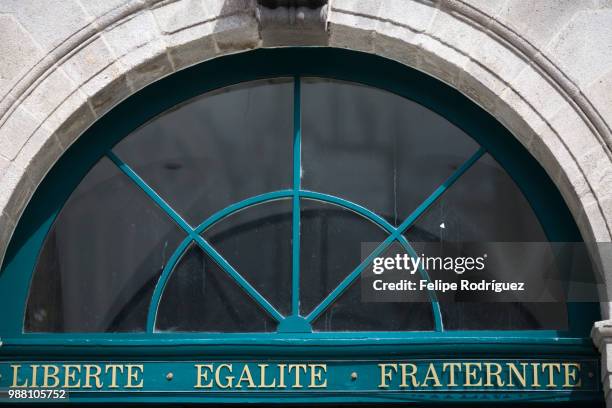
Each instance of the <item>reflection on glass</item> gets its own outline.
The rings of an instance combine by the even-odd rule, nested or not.
[[[509,176],[489,154],[485,154],[444,193],[416,222],[405,234],[408,239],[415,242],[446,241],[501,242],[544,242],[548,240],[534,212],[520,190]]]
[[[306,315],[318,304],[347,276],[360,264],[361,258],[362,242],[381,242],[387,237],[387,233],[378,226],[362,216],[339,206],[309,199],[302,199],[301,204],[301,235],[300,268],[300,309],[302,314]]]
[[[307,189],[340,196],[360,204],[376,212],[395,225],[399,224],[460,165],[477,150],[478,146],[469,136],[437,114],[411,101],[385,91],[357,84],[324,79],[304,78],[302,82],[302,124],[303,186]]]
[[[445,323],[445,329],[450,330],[567,330],[568,326],[566,305],[559,303],[500,303],[472,302],[467,301],[460,303],[440,303],[443,318]]]
[[[153,289],[166,262],[184,235],[160,209],[107,159],[102,159],[87,175],[72,194],[54,223],[43,246],[34,274],[25,318],[25,332],[108,332],[141,331],[145,329],[147,312]]]
[[[447,242],[451,245],[461,242],[544,242],[548,240],[534,212],[518,187],[505,171],[490,155],[486,154],[477,162],[417,220],[405,235],[411,242]],[[565,303],[513,303],[509,302],[487,303],[477,296],[465,292],[453,299],[447,299],[441,306],[445,329],[452,330],[567,329],[567,309]],[[512,271],[507,268],[497,268],[489,271],[488,280],[508,281]],[[547,260],[530,259],[532,263],[546,264]]]
[[[237,332],[270,332],[276,330],[276,323],[234,282],[230,276],[213,261],[198,247],[194,245],[189,248],[176,266],[170,277],[165,288],[159,305],[156,322],[156,330],[161,331]]]
[[[154,119],[127,137],[114,148],[114,152],[129,165],[190,223],[196,225],[215,212],[233,203],[255,195],[291,187],[292,141],[292,103],[293,93],[291,80],[277,79],[250,82],[228,87],[191,100]]]
[[[314,321],[313,330],[322,332],[335,331],[426,331],[433,330],[434,323],[431,303],[418,301],[412,302],[365,302],[362,298],[362,290],[361,285],[367,283],[359,278],[331,304],[329,308]],[[381,256],[389,257],[406,253],[398,242],[394,242]],[[363,258],[367,257],[369,253],[363,254]]]
[[[244,209],[224,219],[210,227],[202,234],[227,261],[265,298],[284,315],[290,312],[291,290],[291,273],[292,251],[291,245],[292,231],[292,203],[290,199],[284,199],[265,203]]]

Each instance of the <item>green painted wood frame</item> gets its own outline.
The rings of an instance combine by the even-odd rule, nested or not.
[[[380,88],[410,99],[438,113],[473,137],[482,147],[464,166],[488,152],[503,166],[525,194],[551,241],[582,241],[577,227],[559,192],[540,165],[506,129],[490,115],[453,88],[425,74],[395,62],[370,54],[330,48],[281,48],[256,50],[215,59],[186,69],[152,84],[128,98],[100,119],[85,132],[53,167],[38,188],[19,221],[0,272],[0,307],[2,311],[0,359],[28,356],[34,358],[83,358],[97,356],[132,358],[164,358],[173,359],[202,354],[231,357],[276,356],[300,357],[309,356],[389,356],[456,356],[458,352],[468,356],[522,356],[597,355],[588,336],[593,322],[599,318],[599,305],[594,303],[568,304],[569,331],[443,331],[439,320],[433,332],[311,333],[286,320],[288,326],[276,333],[245,334],[175,333],[156,333],[151,329],[155,318],[149,312],[148,333],[23,333],[23,322],[30,281],[41,246],[55,218],[73,190],[96,162],[106,154],[138,184],[138,176],[109,151],[120,140],[146,121],[179,103],[208,91],[244,81],[275,77],[317,76],[356,82]],[[337,197],[301,190],[299,182],[299,166],[294,166],[294,189],[270,193],[228,207],[196,228],[185,225],[188,236],[182,245],[186,245],[193,240],[206,247],[199,233],[218,219],[244,206],[279,197],[293,198],[293,223],[299,223],[299,197],[306,197],[328,201],[351,209],[375,221],[390,233],[391,240],[399,238],[397,233],[405,224],[396,229],[369,211]],[[299,275],[299,245],[293,245],[293,252],[292,308],[296,316]],[[299,162],[300,125],[294,129],[294,162]],[[323,303],[304,320],[311,321],[324,309]],[[266,310],[279,321],[283,318],[271,305]],[[299,80],[295,80],[294,95],[299,106]],[[566,394],[552,395],[550,400],[563,400],[569,398]],[[295,109],[294,122],[299,124],[299,109]],[[182,220],[174,219],[180,227]],[[351,280],[360,272],[355,270]],[[157,205],[164,206],[156,197]],[[140,186],[146,192],[146,183]],[[464,169],[451,177],[459,176]]]

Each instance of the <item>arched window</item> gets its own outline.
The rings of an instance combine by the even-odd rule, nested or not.
[[[242,332],[314,331],[400,331],[457,329],[567,329],[565,304],[502,303],[495,306],[495,318],[479,303],[428,304],[414,303],[363,303],[357,276],[369,264],[361,259],[361,242],[380,243],[379,254],[394,243],[412,252],[411,241],[546,241],[546,233],[518,187],[498,163],[467,134],[431,110],[392,93],[352,82],[298,76],[248,82],[221,88],[188,101],[151,120],[116,145],[91,170],[68,199],[49,232],[36,267],[25,320],[25,331],[76,332],[157,331]]]
[[[376,57],[330,49],[262,50],[213,61],[185,70],[137,93],[103,118],[69,150],[40,187],[20,223],[4,265],[3,284],[15,282],[15,296],[3,302],[24,312],[14,313],[24,319],[7,320],[9,344],[22,351],[29,345],[44,347],[111,343],[117,347],[183,345],[213,347],[230,338],[230,345],[215,352],[250,356],[266,351],[313,357],[366,350],[373,355],[392,351],[452,355],[457,344],[480,355],[503,355],[522,350],[589,355],[588,331],[597,314],[597,304],[437,302],[435,295],[420,303],[362,302],[359,276],[375,256],[393,248],[413,255],[412,242],[494,241],[499,242],[577,241],[581,238],[562,198],[540,166],[500,124],[457,91],[416,71]],[[362,253],[365,242],[374,244],[374,252]]]

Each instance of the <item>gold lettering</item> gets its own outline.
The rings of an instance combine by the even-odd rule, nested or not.
[[[378,388],[388,388],[389,386],[386,381],[387,379],[391,381],[392,375],[391,371],[387,371],[387,368],[393,369],[396,373],[397,371],[397,364],[387,363],[379,363],[378,365],[380,369],[381,378],[379,383]]]
[[[247,388],[256,388],[255,384],[252,378],[248,364],[244,364],[242,372],[237,382],[236,387],[236,388],[240,388],[242,387],[241,382],[245,381],[249,382]]]
[[[43,383],[42,388],[54,388],[58,386],[60,382],[58,375],[59,371],[59,367],[54,365],[45,364],[43,367]],[[53,380],[53,384],[50,384],[49,381],[51,379]],[[52,373],[50,372],[51,368],[53,371]]]
[[[15,364],[16,365],[11,365],[11,366],[13,370],[13,382],[11,386],[13,388],[27,388],[28,386],[28,382],[27,377],[22,384],[18,384],[19,370],[20,372],[21,365]]]
[[[516,364],[512,363],[507,363],[509,370],[507,387],[514,387],[513,378],[514,376],[518,380],[522,387],[526,387],[526,377],[527,379],[526,371],[527,363],[520,363],[522,370],[522,375],[518,370]]]
[[[98,389],[102,388],[102,384],[99,377],[102,371],[98,365],[94,365],[84,364],[85,372],[85,384],[82,388],[92,388],[91,381],[92,377],[95,381],[95,387]],[[92,369],[95,369],[95,373],[92,373]]]
[[[563,386],[566,388],[581,387],[581,379],[575,380],[581,369],[580,363],[563,363],[565,375],[564,377],[565,379]],[[574,383],[570,385],[570,378]],[[572,371],[569,370],[572,369]]]
[[[37,372],[39,365],[31,365],[32,372],[31,383],[30,388],[38,388],[37,381]]]
[[[401,363],[399,365],[401,369],[401,376],[402,382],[401,380],[400,388],[405,388],[409,387],[407,380],[410,376],[412,387],[417,387],[420,385],[416,379],[417,366],[415,364],[407,363]],[[410,372],[406,369],[410,366]],[[391,379],[390,375],[388,378]]]
[[[449,373],[449,382],[448,387],[453,387],[457,386],[457,383],[455,383],[455,369],[459,369],[460,372],[461,370],[461,364],[459,363],[444,363],[443,366],[443,371],[446,371],[447,368],[450,368]]]
[[[327,378],[322,382],[322,375],[327,372],[327,364],[309,364],[311,375],[311,379],[310,384],[307,388],[327,388]]]
[[[290,374],[293,369],[295,370],[295,381],[293,386],[292,384],[292,388],[303,388],[300,381],[300,370],[304,370],[302,371],[306,374],[307,368],[306,364],[289,364],[288,367],[288,371]]]
[[[117,364],[108,364],[105,368],[105,374],[108,374],[110,368],[111,372],[111,382],[108,388],[120,388],[117,384],[117,371],[120,371],[122,375],[124,371],[124,369],[123,365]]]
[[[465,362],[464,364],[466,373],[465,382],[465,386],[482,386],[482,377],[476,384],[471,381],[477,378],[478,372],[476,369],[477,367],[480,371],[482,368],[482,364],[473,362]]]
[[[202,365],[197,363],[195,366],[197,370],[197,382],[194,388],[212,388],[213,384],[212,380],[209,381],[208,376],[209,372],[212,372],[213,368],[212,364],[206,364]],[[209,382],[206,384],[202,384],[202,379]],[[208,371],[203,372],[204,367]]]
[[[548,382],[547,387],[550,388],[555,388],[556,386],[554,380],[554,371],[555,369],[560,372],[561,368],[560,364],[558,363],[545,363],[543,364],[542,365],[542,372],[543,372],[548,369]]]
[[[539,377],[538,368],[540,365],[540,363],[530,363],[532,364],[533,376],[532,387],[540,387],[539,381]]]
[[[441,387],[442,385],[440,382],[436,369],[433,363],[430,363],[428,369],[428,370],[422,384],[423,387],[428,387],[427,381],[433,380],[433,386],[436,387]]]
[[[125,366],[127,369],[127,376],[125,388],[143,388],[143,384],[144,382],[143,378],[144,366],[141,364],[134,365],[132,364],[126,364]],[[133,383],[134,380],[137,383]],[[140,380],[139,378],[140,375]]]
[[[258,364],[258,365],[260,369],[260,381],[259,388],[275,388],[276,384],[276,379],[274,379],[272,383],[268,384],[266,384],[266,375],[268,364]]]
[[[279,383],[277,388],[286,388],[285,382],[285,372],[286,364],[278,364],[279,372]]]
[[[233,384],[233,381],[234,377],[229,375],[225,377],[226,381],[226,383],[225,384],[221,384],[220,373],[222,368],[224,368],[228,370],[230,375],[232,371],[232,364],[220,364],[215,371],[215,383],[216,381],[218,387],[226,389],[227,388],[232,388]]]
[[[501,378],[502,366],[497,363],[492,363],[486,362],[484,363],[486,371],[486,378],[485,387],[490,387],[494,386],[491,380],[492,376],[496,378],[496,385],[500,387],[505,385]],[[492,370],[493,367],[495,367],[495,371]]]
[[[73,384],[69,383],[72,381],[75,382],[77,373],[80,375],[81,371],[81,365],[73,365],[69,364],[64,366],[64,381],[63,388],[80,388],[81,384],[81,380],[79,377],[78,382]],[[71,370],[75,370],[72,373]]]

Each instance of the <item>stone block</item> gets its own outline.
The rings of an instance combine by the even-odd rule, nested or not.
[[[127,80],[133,91],[138,91],[147,85],[172,73],[174,69],[171,63],[168,55],[165,49],[161,50],[156,46],[146,46],[140,48],[132,54],[133,60],[130,61],[129,70],[126,75]],[[137,60],[142,62],[138,63]]]
[[[375,19],[378,17],[383,8],[388,8],[392,6],[390,1],[386,4],[381,0],[371,0],[367,1],[357,0],[335,0],[331,2],[332,11],[341,11],[347,14],[356,14],[369,17]]]
[[[43,53],[38,46],[22,26],[17,21],[13,15],[7,14],[0,14],[0,47],[0,54],[2,58],[0,65],[0,99],[10,91],[15,82],[17,82],[29,68],[42,58]]]
[[[40,124],[40,121],[35,118],[22,107],[17,107],[8,117],[4,123],[0,127],[0,155],[11,160],[15,158],[20,150]]]
[[[604,217],[606,220],[609,227],[612,228],[612,195],[608,195],[600,199],[599,201]]]
[[[542,49],[555,37],[572,18],[576,13],[592,5],[592,0],[569,0],[545,1],[532,1],[510,0],[501,8],[497,14],[496,19],[508,26],[518,34],[523,37],[536,47]]]
[[[528,66],[528,62],[523,55],[516,50],[512,46],[493,34],[491,34],[485,41],[470,51],[470,58],[476,62],[467,65],[465,69],[469,70],[473,65],[477,65],[493,73],[499,78],[498,83],[491,88],[495,93],[500,93],[503,88],[515,78]]]
[[[378,12],[378,17],[382,20],[390,21],[414,32],[422,32],[427,30],[433,18],[437,11],[436,5],[432,2],[425,0],[407,0],[401,1],[384,2]],[[359,2],[362,3],[370,3],[368,2]],[[377,3],[373,1],[372,3]]]
[[[390,59],[412,67],[418,67],[420,64],[420,49],[415,43],[415,38],[416,34],[409,30],[394,25],[392,29],[383,29],[380,25],[378,31],[373,39],[374,49],[375,53]],[[412,37],[409,41],[405,36]],[[390,25],[392,23],[385,23]]]
[[[115,10],[121,7],[124,7],[132,2],[131,0],[105,0],[103,1],[81,1],[82,6],[85,10],[87,14],[94,18],[98,18],[113,10]]]
[[[255,4],[255,0],[231,0],[227,1],[215,0],[205,0],[203,1],[187,1],[165,2],[156,7],[152,10],[161,30],[165,34],[171,34],[200,24],[204,24],[222,16],[226,16],[238,13],[245,13],[251,11],[254,16]]]
[[[222,53],[228,53],[248,50],[258,47],[261,43],[261,39],[259,33],[259,24],[254,16],[245,14],[238,14],[227,17],[220,18],[215,21],[213,33],[217,49]]]
[[[3,176],[11,162],[10,160],[4,157],[0,156],[0,180],[1,180]]]
[[[113,64],[117,60],[105,42],[100,36],[96,36],[79,48],[61,65],[69,77],[79,86],[81,86]],[[111,70],[107,71],[106,75],[120,75],[120,71],[117,67],[116,71]]]
[[[2,11],[13,14],[20,23],[31,36],[40,46],[44,51],[49,52],[61,44],[88,25],[92,20],[83,9],[77,0],[56,0],[34,1],[21,0],[23,1],[9,1],[2,2]]]
[[[29,178],[25,176],[23,168],[17,166],[12,162],[5,171],[3,176],[0,180],[0,211],[6,213],[12,220],[17,220],[34,191],[34,187]]]
[[[156,21],[150,11],[144,11],[130,19],[107,29],[103,34],[105,40],[127,72],[125,76],[135,91],[173,71],[172,64],[168,56],[165,43],[158,30]]]
[[[162,40],[158,30],[156,22],[151,12],[147,11],[142,11],[116,24],[105,29],[102,34],[105,41],[117,58],[122,59],[129,56],[134,51],[155,41]]]
[[[374,39],[378,23],[378,19],[369,18],[345,13],[341,11],[336,11],[332,9],[329,13],[328,17],[329,45],[334,47],[345,48],[368,52],[373,52],[374,48]]]
[[[4,250],[7,248],[15,228],[15,223],[8,215],[4,213],[0,213],[0,266],[3,262]]]
[[[588,241],[593,239],[591,235],[592,227],[578,224],[578,220],[583,216],[583,206],[596,203],[596,199],[583,173],[576,163],[572,161],[568,161],[552,178],[560,192],[574,219],[579,226],[584,239]]]
[[[49,118],[45,121],[44,126],[51,130],[56,136],[61,146],[66,149],[94,122],[96,118],[84,94],[79,90],[68,97]]]
[[[584,87],[583,92],[599,113],[603,118],[609,128],[612,128],[612,69],[605,74],[595,80],[585,88]],[[612,140],[608,139],[607,142],[609,146],[612,146]]]
[[[60,145],[56,137],[52,134],[50,130],[44,127],[40,127],[27,142],[14,161],[15,165],[26,170],[25,174],[34,186],[37,186],[63,152],[63,148]]]
[[[583,207],[581,216],[577,219],[577,223],[580,229],[584,228],[591,230],[591,236],[594,242],[610,242],[612,239],[606,222],[603,217],[599,204],[595,202]],[[586,241],[589,237],[585,237]]]
[[[471,8],[480,12],[490,17],[495,17],[505,7],[509,0],[459,0],[464,4]],[[445,0],[446,3],[456,2],[458,0]]]
[[[570,106],[566,106],[550,119],[550,123],[563,140],[576,159],[589,182],[598,195],[602,194],[612,193],[612,163],[608,155],[604,149],[604,145],[597,138],[591,129],[580,115]]]
[[[553,132],[550,128],[530,105],[519,95],[510,88],[506,88],[498,97],[495,107],[490,111],[526,148],[529,148],[535,137],[545,132]]]
[[[454,49],[458,52],[468,56],[471,56],[475,49],[486,47],[492,43],[491,39],[485,32],[474,26],[459,13],[441,9],[436,14],[426,33],[437,39],[447,46]]]
[[[61,69],[57,68],[49,72],[47,76],[38,83],[32,91],[25,99],[22,103],[25,108],[38,120],[43,121],[71,94],[76,90],[76,86],[66,74]]]
[[[455,81],[455,86],[465,95],[470,99],[489,112],[500,110],[500,96],[503,92],[506,86],[500,77],[496,75],[496,72],[490,70],[473,60],[469,60],[465,66],[458,72]],[[503,113],[512,113],[506,111]]]
[[[600,9],[577,12],[570,21],[558,34],[544,51],[579,87],[585,87],[604,75],[612,65],[612,9]]]
[[[216,45],[212,34],[214,27],[212,22],[204,25],[200,25],[166,36],[166,41],[168,48],[168,52],[176,70],[181,69],[211,58],[217,55]]]
[[[131,87],[124,72],[123,66],[119,63],[111,65],[82,85],[81,89],[87,96],[91,107],[97,116],[101,116],[132,93]]]
[[[567,105],[568,101],[546,77],[542,72],[532,65],[528,65],[513,79],[509,81],[509,87],[527,101],[545,120],[549,119],[561,109]]]

